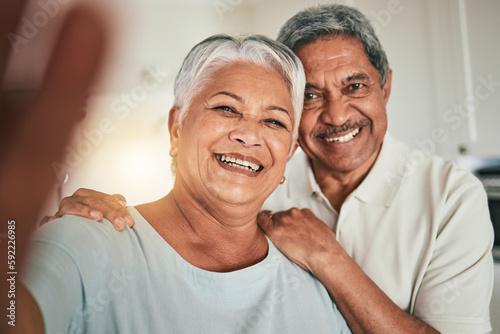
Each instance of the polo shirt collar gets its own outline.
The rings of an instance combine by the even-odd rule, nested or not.
[[[288,164],[287,168],[291,168],[287,175],[290,179],[290,182],[287,182],[288,186],[288,198],[295,199],[307,198],[313,195],[314,193],[321,194],[321,190],[317,182],[316,182],[309,158],[299,147],[295,153],[293,158],[293,163]]]
[[[361,201],[370,204],[389,207],[394,199],[402,182],[406,176],[404,172],[408,154],[409,154],[409,148],[386,133],[380,153],[375,163],[367,176],[359,186],[354,190],[352,195]],[[314,174],[309,159],[305,153],[299,148],[293,157],[294,163],[288,165],[293,168],[287,173],[291,182],[287,182],[288,186],[288,194],[289,198],[296,199],[307,198],[316,193],[322,194],[321,190],[314,177]]]
[[[405,166],[409,152],[409,147],[398,141],[388,134],[386,134],[378,157],[369,173],[359,186],[354,190],[353,195],[361,201],[370,204],[389,207],[396,196],[401,184],[407,176],[406,170]]]

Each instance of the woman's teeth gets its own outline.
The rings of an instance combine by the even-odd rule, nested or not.
[[[216,158],[220,161],[228,165],[240,168],[244,170],[253,171],[251,172],[256,172],[261,171],[262,167],[254,163],[247,161],[246,161],[232,157],[228,157],[224,155],[216,154],[215,153]]]
[[[326,141],[331,142],[339,143],[343,143],[347,142],[351,140],[360,132],[360,128],[357,128],[351,132],[341,137],[331,138],[325,138]]]

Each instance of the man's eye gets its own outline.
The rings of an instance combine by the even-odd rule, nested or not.
[[[347,92],[353,92],[358,91],[364,87],[365,87],[365,85],[360,83],[355,83],[350,85],[344,90]]]
[[[311,100],[317,97],[317,95],[313,93],[305,93],[304,98],[307,100]]]

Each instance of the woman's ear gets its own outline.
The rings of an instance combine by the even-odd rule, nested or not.
[[[299,146],[299,142],[297,141],[295,141],[288,157],[287,162],[290,161],[290,160],[293,156]]]
[[[177,149],[180,134],[179,115],[179,108],[174,106],[170,109],[169,113],[168,122],[168,128],[170,135],[170,142],[171,152],[176,151]]]

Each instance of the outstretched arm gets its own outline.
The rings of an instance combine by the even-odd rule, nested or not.
[[[73,126],[81,116],[79,112],[95,75],[103,53],[104,29],[103,22],[93,9],[78,7],[67,16],[54,50],[42,87],[35,101],[29,109],[23,110],[12,103],[3,88],[0,97],[0,132],[4,137],[0,143],[0,249],[0,308],[2,312],[2,320],[0,324],[0,332],[4,333],[13,330],[17,333],[43,332],[43,324],[40,312],[36,304],[27,291],[21,287],[17,274],[21,267],[29,235],[33,228],[39,211],[56,180],[51,164],[62,156],[63,150],[70,136]],[[0,5],[0,35],[2,39],[0,46],[0,79],[4,78],[8,59],[11,55],[8,35],[14,33],[21,17],[25,1],[2,1]],[[14,322],[9,325],[5,312],[9,307],[14,309]],[[13,277],[17,284],[11,285],[7,278]],[[8,292],[15,286],[15,295]]]
[[[287,211],[275,213],[263,212],[259,214],[258,221],[260,226],[280,251],[302,268],[309,271],[319,279],[329,292],[354,334],[355,333],[438,333],[435,329],[399,308],[363,271],[352,259],[337,241],[334,233],[308,209],[301,210],[294,208]]]

